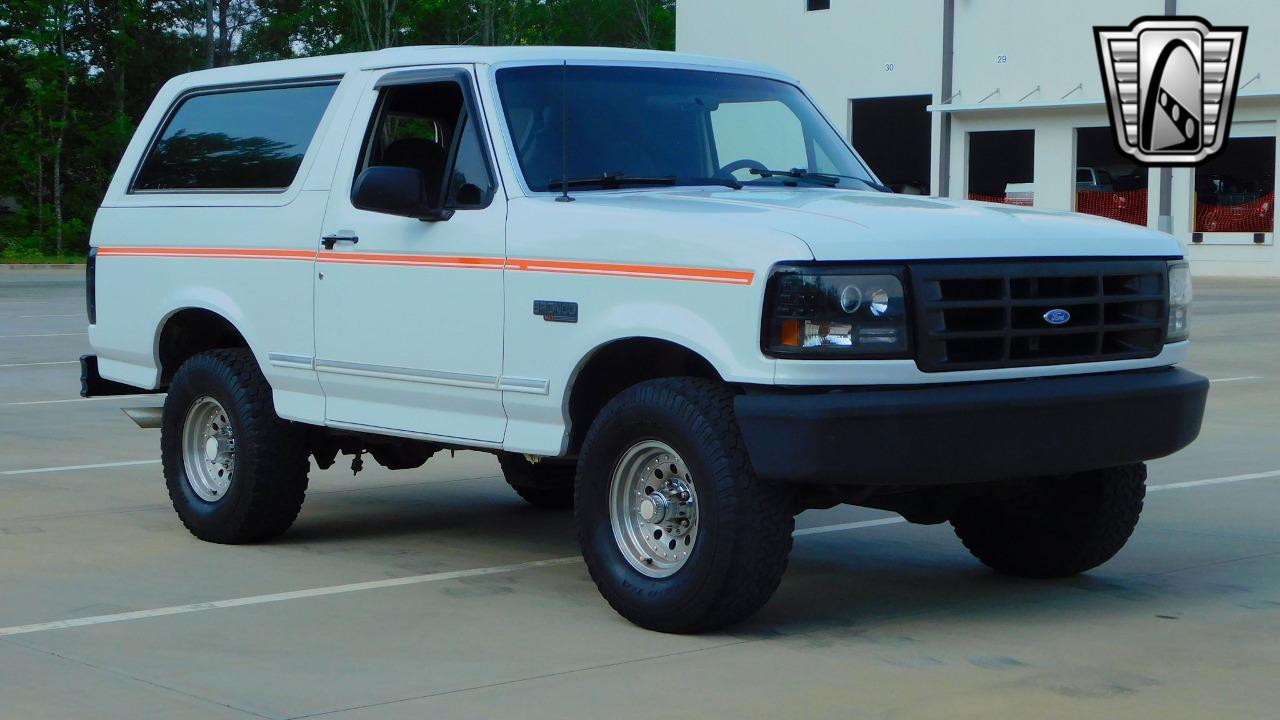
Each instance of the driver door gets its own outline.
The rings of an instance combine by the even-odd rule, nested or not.
[[[502,442],[506,423],[498,383],[502,361],[503,282],[506,200],[497,187],[476,98],[473,78],[467,67],[373,72],[339,162],[319,244],[315,297],[316,369],[326,397],[326,424],[339,427],[495,445]],[[426,197],[456,211],[445,221],[432,222],[354,207],[352,199],[353,182],[362,171],[376,164],[415,168],[422,173]]]

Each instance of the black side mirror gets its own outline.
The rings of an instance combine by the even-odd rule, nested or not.
[[[453,214],[452,210],[434,207],[425,194],[422,172],[415,168],[392,166],[373,166],[364,170],[357,178],[352,191],[352,204],[361,209],[414,218],[424,221],[432,222],[448,220]]]

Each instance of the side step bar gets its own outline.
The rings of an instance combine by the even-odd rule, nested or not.
[[[164,408],[156,407],[142,407],[138,408],[122,408],[122,410],[139,428],[146,429],[157,429],[161,427],[162,413]]]

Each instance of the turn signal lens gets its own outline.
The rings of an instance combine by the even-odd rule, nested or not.
[[[1185,341],[1189,338],[1190,306],[1193,297],[1191,277],[1188,264],[1184,261],[1174,261],[1169,264],[1168,275],[1169,299],[1169,313],[1166,343]]]

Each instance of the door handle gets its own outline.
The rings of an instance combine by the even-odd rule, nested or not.
[[[353,244],[358,243],[358,237],[354,232],[344,230],[332,234],[326,235],[321,238],[321,243],[326,250],[332,250],[337,242],[347,242]]]

